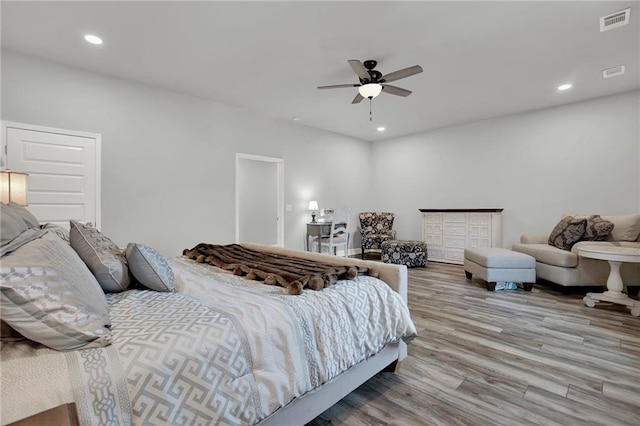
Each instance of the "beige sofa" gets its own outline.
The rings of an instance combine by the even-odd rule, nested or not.
[[[549,235],[537,234],[528,234],[522,235],[519,244],[514,244],[512,250],[527,254],[536,259],[536,277],[564,286],[605,286],[610,268],[608,262],[578,256],[580,247],[596,245],[601,246],[612,246],[640,248],[640,213],[620,216],[603,216],[603,218],[613,222],[615,226],[608,241],[581,241],[573,245],[570,251],[561,249],[548,244]],[[625,286],[640,286],[640,263],[624,263],[621,268],[621,273]]]

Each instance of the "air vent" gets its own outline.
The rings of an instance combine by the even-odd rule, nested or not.
[[[629,24],[630,12],[631,8],[627,8],[627,9],[617,12],[608,15],[600,18],[600,32],[609,30]]]
[[[623,75],[625,72],[625,67],[624,65],[620,65],[612,68],[606,69],[602,71],[603,74],[603,78],[608,78]]]

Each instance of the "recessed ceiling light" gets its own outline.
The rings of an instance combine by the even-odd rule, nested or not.
[[[560,91],[564,91],[570,89],[572,86],[572,84],[566,83],[568,84],[563,84],[557,87],[558,90]]]
[[[84,36],[84,39],[88,42],[95,45],[101,45],[103,42],[101,38],[97,36],[89,34],[88,34]]]
[[[384,127],[378,127],[377,130],[378,132],[382,132],[386,130],[386,128]]]

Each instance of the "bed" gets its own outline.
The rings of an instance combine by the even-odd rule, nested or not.
[[[320,291],[305,289],[298,295],[291,295],[282,287],[251,280],[229,271],[181,256],[161,260],[174,279],[174,289],[152,289],[139,284],[120,291],[103,294],[111,326],[105,330],[93,325],[94,336],[71,349],[57,350],[14,333],[22,326],[13,313],[14,290],[24,283],[24,275],[39,276],[28,282],[55,282],[63,279],[50,271],[77,265],[72,279],[90,281],[81,265],[87,263],[71,247],[59,230],[37,228],[21,232],[23,242],[2,257],[2,328],[9,328],[13,335],[4,332],[0,349],[2,425],[24,420],[49,423],[58,414],[57,422],[86,425],[101,424],[251,424],[274,425],[307,423],[381,370],[395,370],[406,355],[406,344],[417,334],[406,305],[407,275],[406,267],[246,243],[240,247],[269,255],[319,261],[324,264],[353,266],[362,270],[374,270],[376,277],[361,273],[352,279],[341,279]],[[104,311],[85,318],[88,323],[104,316]],[[30,322],[24,330],[32,333]],[[97,295],[84,295],[84,301]],[[97,272],[87,269],[95,277]]]

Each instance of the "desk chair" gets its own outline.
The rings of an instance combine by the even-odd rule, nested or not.
[[[349,235],[348,228],[349,222],[350,208],[344,206],[336,209],[333,216],[332,221],[330,234],[326,236],[316,237],[312,240],[312,250],[317,250],[317,245],[320,244],[320,253],[325,246],[330,254],[337,255],[337,249],[342,249],[344,258],[348,256],[348,247]]]

